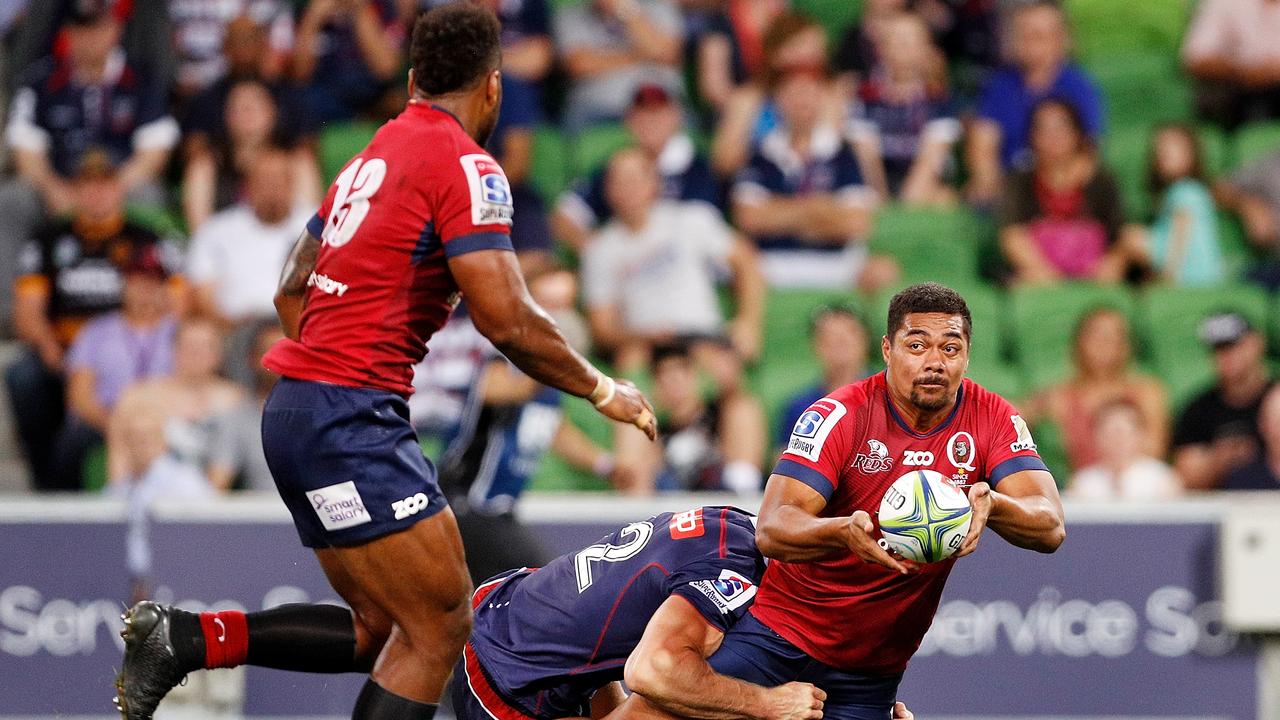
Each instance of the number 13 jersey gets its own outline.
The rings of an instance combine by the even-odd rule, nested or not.
[[[445,323],[456,301],[458,288],[448,268],[446,259],[477,250],[512,248],[509,237],[513,206],[509,185],[498,163],[478,146],[452,114],[431,104],[413,102],[397,117],[381,127],[367,146],[342,169],[306,230],[321,242],[318,258],[308,281],[299,340],[282,339],[264,356],[264,367],[287,377],[412,395],[412,367],[425,356],[427,340]]]

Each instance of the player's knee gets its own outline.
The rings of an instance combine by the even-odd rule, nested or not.
[[[427,649],[445,647],[460,649],[465,643],[470,633],[473,621],[471,608],[469,602],[463,602],[428,613],[422,613],[404,621],[396,623],[405,641],[413,647]]]
[[[389,639],[392,630],[393,624],[389,616],[384,613],[375,611],[363,613],[353,613],[356,642],[356,657],[358,669],[364,672],[371,671],[374,663]]]

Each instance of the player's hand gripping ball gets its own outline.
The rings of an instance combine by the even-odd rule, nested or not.
[[[886,492],[881,501],[878,517],[883,546],[906,559],[924,563],[942,561],[958,551],[969,530],[972,516],[970,504],[964,492],[954,486],[940,473],[930,470],[915,470],[897,479]]]

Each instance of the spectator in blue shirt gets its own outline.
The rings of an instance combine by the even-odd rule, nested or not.
[[[304,96],[310,119],[318,124],[350,120],[373,109],[394,86],[402,65],[404,34],[393,0],[311,0],[301,16],[294,48],[293,78],[304,87]]]
[[[1070,103],[1082,119],[1087,135],[1095,142],[1104,130],[1104,109],[1101,95],[1094,82],[1082,68],[1068,59],[1069,37],[1065,14],[1055,1],[1037,0],[1014,9],[1011,21],[1012,65],[994,74],[983,89],[978,104],[978,119],[972,124],[967,150],[970,179],[967,195],[975,204],[990,204],[998,197],[1004,172],[1027,164],[1029,160],[1029,137],[1031,112],[1044,99],[1053,97]]]
[[[775,441],[777,446],[786,446],[796,420],[812,403],[838,388],[859,381],[867,376],[868,356],[868,333],[860,316],[851,307],[841,304],[831,304],[818,307],[811,316],[810,331],[813,354],[817,359],[821,370],[821,377],[819,381],[789,397],[785,403],[777,422]]]
[[[891,260],[870,257],[864,242],[871,226],[876,194],[864,184],[855,158],[834,126],[823,121],[821,111],[826,80],[820,68],[800,67],[786,70],[776,82],[772,94],[781,122],[760,141],[745,169],[739,173],[732,190],[732,213],[736,226],[753,239],[762,251],[763,271],[768,284],[777,287],[860,287],[873,291],[895,280],[898,268]]]
[[[649,84],[638,87],[625,118],[626,126],[636,147],[641,148],[657,166],[662,179],[661,198],[669,200],[702,201],[723,208],[721,187],[711,170],[708,162],[685,130],[683,113],[674,96],[662,85]],[[590,234],[609,220],[612,214],[605,197],[605,167],[593,171],[590,177],[580,180],[560,197],[553,220],[553,226],[558,237],[576,250],[584,248]]]

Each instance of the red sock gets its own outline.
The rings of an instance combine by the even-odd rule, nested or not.
[[[248,632],[245,614],[239,611],[227,610],[218,612],[205,612],[200,614],[199,618],[205,642],[205,668],[229,668],[239,666],[245,662],[248,649]]]

